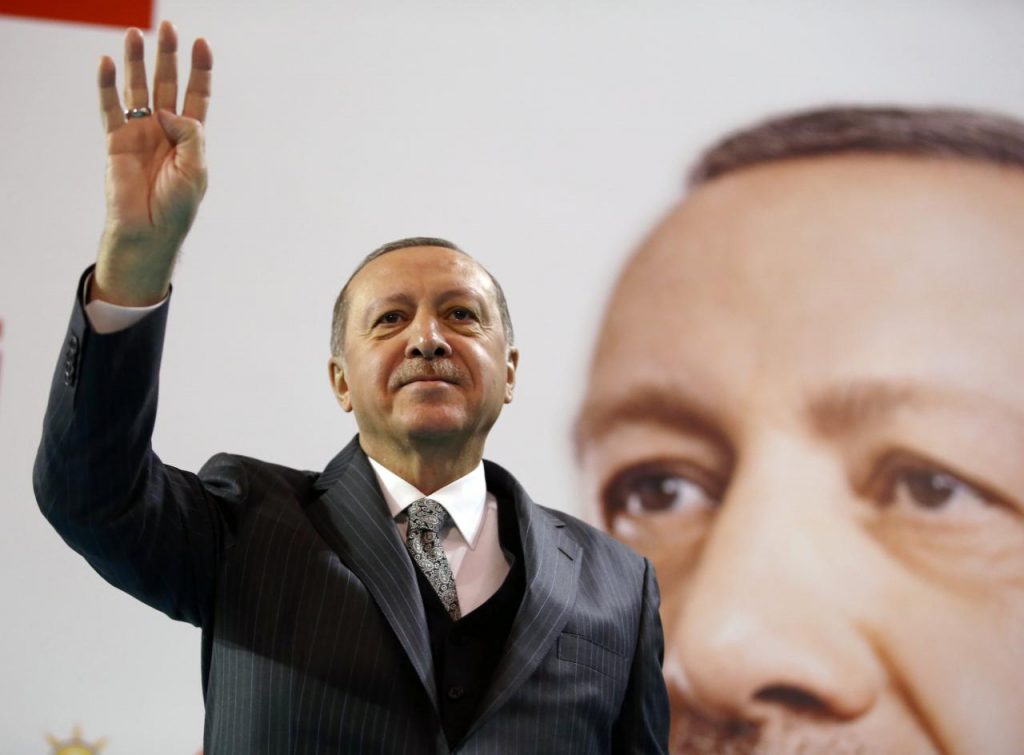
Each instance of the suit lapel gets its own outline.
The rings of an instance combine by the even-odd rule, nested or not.
[[[412,563],[397,533],[371,467],[360,447],[357,436],[330,462],[315,485],[324,495],[310,507],[310,517],[320,534],[370,592],[411,661],[435,708],[439,709],[425,615]]]
[[[503,505],[515,505],[524,561],[526,586],[522,602],[510,632],[504,655],[499,663],[480,707],[480,712],[467,737],[505,702],[533,672],[550,650],[569,617],[569,609],[574,605],[582,553],[577,543],[567,533],[562,522],[532,502],[525,492],[508,472],[489,462],[485,462],[489,489],[496,494]]]

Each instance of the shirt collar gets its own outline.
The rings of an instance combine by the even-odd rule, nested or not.
[[[475,547],[477,537],[482,523],[487,497],[486,480],[482,461],[466,475],[452,482],[428,496],[372,458],[367,457],[376,476],[392,518],[399,516],[412,502],[427,497],[440,503],[471,548]]]

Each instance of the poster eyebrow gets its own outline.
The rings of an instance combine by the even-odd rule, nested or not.
[[[993,396],[955,387],[926,385],[912,380],[874,379],[858,379],[834,385],[809,393],[805,405],[806,419],[812,428],[823,437],[831,437],[855,431],[874,422],[882,421],[900,411],[911,410],[918,411],[934,407],[941,407],[992,415],[996,418],[1018,424],[1024,433],[1024,413]]]
[[[902,381],[856,380],[812,392],[807,398],[805,412],[810,426],[822,437],[831,437],[852,431],[893,414],[902,409],[917,407],[924,403],[929,403],[928,392]]]
[[[721,428],[710,405],[694,396],[688,396],[681,388],[655,384],[649,384],[631,388],[628,392],[607,400],[588,398],[582,407],[573,427],[574,448],[578,457],[588,444],[598,441],[619,426],[629,424],[649,424],[658,425],[674,431],[682,431],[705,437],[711,442],[731,452],[732,445]]]

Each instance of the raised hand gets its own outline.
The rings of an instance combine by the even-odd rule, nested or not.
[[[203,126],[210,98],[212,55],[208,42],[198,38],[192,47],[191,70],[180,115],[176,114],[178,94],[177,71],[177,37],[174,27],[166,21],[159,27],[157,60],[153,83],[152,115],[146,115],[151,102],[145,72],[143,34],[136,28],[125,33],[124,106],[118,96],[114,61],[106,56],[101,59],[98,75],[101,115],[107,134],[107,159],[106,184],[107,218],[89,297],[135,307],[155,303],[166,295],[177,253],[194,219],[207,185]]]

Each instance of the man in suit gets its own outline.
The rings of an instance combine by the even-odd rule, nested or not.
[[[472,258],[441,239],[409,239],[382,247],[364,260],[337,298],[329,372],[338,403],[354,414],[361,433],[319,473],[303,472],[239,456],[218,454],[196,475],[163,464],[150,447],[172,266],[206,187],[202,124],[209,98],[212,57],[204,40],[196,41],[182,115],[176,115],[175,30],[161,25],[151,113],[139,31],[126,34],[125,111],[114,88],[114,63],[104,57],[99,75],[101,105],[108,134],[108,219],[96,266],[84,274],[51,393],[34,479],[41,508],[63,537],[108,581],[173,617],[202,626],[207,755],[296,752],[529,753],[664,752],[667,738],[667,699],[660,668],[662,646],[657,587],[650,563],[582,522],[534,504],[510,473],[481,458],[487,433],[512,395],[518,358],[504,297],[496,281]]]

